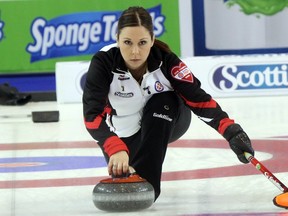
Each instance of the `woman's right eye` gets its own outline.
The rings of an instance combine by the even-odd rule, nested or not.
[[[125,39],[124,44],[129,45],[133,44],[130,42],[132,41],[127,40],[126,41]]]

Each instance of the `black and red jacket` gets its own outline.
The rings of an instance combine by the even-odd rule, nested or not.
[[[92,137],[101,145],[109,156],[119,151],[124,150],[128,152],[126,145],[121,139],[121,137],[128,137],[136,133],[140,128],[143,107],[152,95],[167,91],[175,91],[184,101],[187,106],[202,120],[223,135],[226,128],[234,122],[220,107],[215,100],[201,88],[201,83],[192,73],[188,67],[173,53],[168,53],[153,46],[147,60],[148,70],[144,76],[140,86],[128,70],[122,57],[119,48],[114,44],[105,47],[94,55],[91,61],[86,80],[83,96],[83,105],[85,125]]]

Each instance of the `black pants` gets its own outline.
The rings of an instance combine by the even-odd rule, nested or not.
[[[133,167],[140,176],[144,178],[153,185],[155,192],[155,201],[160,194],[160,189],[162,166],[165,156],[168,144],[178,139],[186,132],[190,125],[191,117],[191,110],[185,106],[182,100],[173,92],[166,92],[153,95],[144,108],[143,113],[143,117],[141,123],[141,129],[131,137],[123,138],[122,139],[127,145],[130,151],[129,158],[129,165]]]

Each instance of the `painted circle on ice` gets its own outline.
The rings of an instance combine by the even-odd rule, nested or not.
[[[48,171],[57,170],[62,171],[67,169],[72,171],[76,169],[95,168],[99,168],[106,167],[105,157],[101,156],[77,156],[39,157],[17,158],[17,160],[9,158],[0,158],[0,172],[4,173],[3,163],[9,164],[10,167],[5,167],[5,172],[27,172]],[[232,177],[259,174],[259,170],[256,170],[254,166],[250,166],[241,163],[233,164],[229,164],[225,166],[209,167],[205,167],[193,169],[193,158],[186,163],[191,164],[191,168],[187,168],[184,170],[177,170],[173,171],[169,170],[163,172],[162,181],[171,181],[195,179],[217,178],[233,176]],[[12,180],[0,181],[0,188],[22,188],[67,186],[88,185],[93,185],[107,176],[100,176],[92,172],[90,177],[77,177],[72,178],[60,176],[58,178],[48,179]],[[268,153],[273,156],[263,162],[273,173],[288,172],[288,167],[282,164],[288,164],[288,157],[282,152],[287,152],[288,148],[288,140],[274,140],[268,139],[266,140],[253,140],[253,146],[256,150],[256,158],[258,157],[257,152],[263,152]],[[193,149],[198,148],[203,149],[200,151],[215,151],[216,148],[220,150],[231,151],[228,144],[225,140],[179,140],[169,145],[169,148]],[[43,147],[43,143],[23,144],[17,144],[17,151],[26,150],[31,150],[52,149],[57,152],[57,149],[88,148],[94,151],[99,151],[99,148],[95,148],[95,143],[85,142],[67,142],[47,143]],[[12,151],[16,148],[12,145],[0,145],[0,151]],[[204,154],[196,160],[203,161],[208,161],[211,159]],[[178,163],[183,163],[181,156]],[[18,163],[15,168],[13,163]],[[19,163],[23,165],[18,167]]]
[[[106,167],[106,163],[104,158],[99,156],[64,156],[58,157],[36,157],[4,158],[0,158],[0,173],[21,172],[31,172],[44,171],[67,170],[80,169],[93,168]]]

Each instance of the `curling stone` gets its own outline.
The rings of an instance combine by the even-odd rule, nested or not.
[[[142,178],[137,174],[132,174],[127,177],[115,178],[110,178],[102,180],[94,187],[93,194],[93,200],[94,204],[98,209],[106,211],[115,212],[125,212],[142,210],[148,208],[153,204],[154,200],[154,188],[146,179]]]

